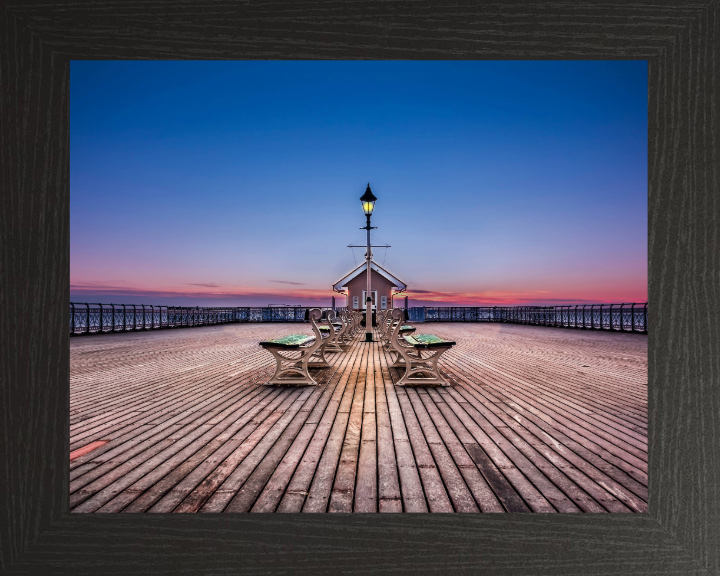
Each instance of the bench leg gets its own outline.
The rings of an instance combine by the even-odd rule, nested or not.
[[[310,353],[301,350],[301,358],[289,358],[282,355],[278,349],[272,348],[264,348],[273,355],[276,360],[276,368],[274,374],[265,385],[287,384],[300,385],[317,385],[317,383],[310,375],[308,371],[308,361]],[[300,374],[301,378],[293,377],[282,377],[283,374]],[[283,368],[283,362],[293,364]]]
[[[345,352],[340,346],[341,331],[337,331],[331,341],[329,341],[325,348],[325,352]]]
[[[412,347],[403,345],[398,342],[394,347],[390,342],[391,347],[390,352],[396,352],[396,357],[393,363],[388,367],[394,368],[406,366],[406,358],[409,358],[413,363],[422,361],[422,357],[419,351]]]
[[[435,348],[427,351],[431,355],[423,359],[422,354],[418,349],[418,354],[419,360],[405,353],[401,353],[404,359],[405,375],[394,385],[398,386],[404,386],[408,384],[428,384],[446,386],[450,386],[449,382],[441,376],[438,367],[438,360],[442,354],[452,347],[447,347]],[[423,377],[418,375],[423,373],[431,375]]]
[[[325,339],[321,345],[313,352],[309,355],[308,360],[310,360],[310,357],[317,357],[320,359],[312,362],[308,361],[306,366],[313,367],[329,367],[331,366],[325,356],[325,350],[328,343],[328,339]]]

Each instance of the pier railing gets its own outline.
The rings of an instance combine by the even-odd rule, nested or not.
[[[647,332],[647,302],[644,303],[594,304],[554,306],[544,307],[536,306],[502,307],[417,307],[409,309],[410,322],[500,322],[548,326],[633,332]]]
[[[201,326],[218,324],[252,322],[304,322],[307,307],[187,307],[141,305],[70,303],[70,335],[146,330],[165,328]],[[544,307],[523,306],[519,307],[416,307],[408,309],[411,322],[497,322],[633,332],[647,332],[647,303],[596,304]]]
[[[306,307],[185,307],[142,305],[70,303],[70,335],[132,331],[179,327],[188,327],[243,322],[304,322]]]

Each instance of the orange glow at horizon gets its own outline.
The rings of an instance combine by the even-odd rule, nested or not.
[[[426,305],[482,306],[491,305],[507,306],[529,304],[544,302],[550,304],[645,302],[647,298],[647,291],[622,287],[592,290],[584,287],[576,289],[570,288],[562,292],[547,290],[518,291],[510,290],[462,291],[457,292],[420,290],[408,290],[402,293],[393,293],[396,303],[407,296],[411,301],[422,302]],[[267,289],[260,287],[217,286],[212,284],[178,288],[165,286],[149,287],[142,287],[136,284],[122,285],[98,282],[71,283],[70,290],[74,298],[97,295],[101,295],[174,298],[190,298],[214,300],[225,298],[251,298],[317,301],[329,301],[334,295],[338,300],[348,296],[345,292],[339,293],[329,289],[313,288],[294,288],[285,290],[278,288]]]

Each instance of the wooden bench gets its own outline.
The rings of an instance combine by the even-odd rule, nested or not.
[[[451,384],[439,373],[438,362],[443,353],[451,349],[456,343],[430,334],[412,335],[403,330],[404,323],[408,318],[407,311],[402,309],[394,309],[391,317],[396,321],[390,337],[390,346],[396,354],[395,362],[390,366],[398,368],[405,367],[405,374],[395,385],[404,386],[408,384],[428,384],[446,386]]]
[[[344,310],[341,315],[343,322],[347,322],[348,326],[342,338],[347,342],[351,341],[358,333],[362,316],[359,312],[351,310]]]
[[[338,339],[341,343],[346,344],[350,343],[354,339],[353,328],[353,322],[352,311],[344,310],[336,312],[336,317],[343,326],[341,333]]]
[[[325,352],[343,352],[343,349],[340,347],[341,337],[347,330],[348,326],[343,324],[342,322],[336,322],[336,314],[334,310],[323,312],[321,319],[326,321],[326,325],[317,326],[323,335],[327,337],[327,343],[324,348]]]
[[[381,341],[385,347],[391,347],[391,342],[390,344],[393,329],[396,327],[397,323],[392,317],[392,310],[384,310],[380,312],[378,323]],[[417,329],[411,325],[403,324],[400,329],[400,334],[404,336],[413,332]]]
[[[325,347],[328,341],[323,336],[316,322],[322,317],[322,313],[318,308],[306,311],[306,318],[311,324],[314,335],[300,334],[294,334],[267,341],[260,342],[259,345],[271,353],[276,360],[276,371],[266,385],[284,384],[305,385],[317,385],[316,381],[311,377],[308,371],[308,367],[329,367],[330,365],[324,355]],[[318,361],[310,361],[313,356],[319,357]],[[290,376],[290,374],[298,374],[299,376]]]

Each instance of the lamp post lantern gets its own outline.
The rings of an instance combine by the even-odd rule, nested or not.
[[[365,342],[373,342],[372,321],[372,316],[371,275],[371,262],[372,256],[371,249],[370,230],[375,228],[370,226],[371,216],[377,199],[373,194],[368,183],[365,193],[361,196],[360,200],[366,217],[366,225],[363,229],[367,230],[367,250],[366,254],[367,276],[367,284],[365,304],[366,315],[365,319],[366,327],[366,335]]]

